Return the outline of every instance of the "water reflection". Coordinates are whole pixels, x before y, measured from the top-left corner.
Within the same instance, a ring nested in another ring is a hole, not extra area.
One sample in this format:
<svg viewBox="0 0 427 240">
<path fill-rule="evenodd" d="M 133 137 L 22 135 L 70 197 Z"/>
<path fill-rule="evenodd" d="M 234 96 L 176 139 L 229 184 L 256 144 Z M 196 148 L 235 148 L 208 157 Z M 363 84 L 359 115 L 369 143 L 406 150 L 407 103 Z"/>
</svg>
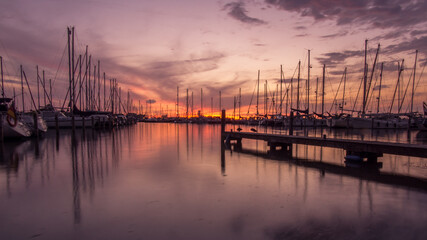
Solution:
<svg viewBox="0 0 427 240">
<path fill-rule="evenodd" d="M 50 132 L 37 143 L 33 140 L 22 142 L 5 142 L 1 150 L 0 169 L 0 231 L 6 239 L 24 239 L 36 236 L 45 239 L 249 239 L 328 238 L 380 238 L 412 236 L 423 239 L 427 234 L 424 224 L 426 220 L 427 198 L 425 179 L 427 168 L 425 159 L 388 156 L 382 158 L 383 168 L 360 169 L 346 167 L 342 150 L 322 147 L 294 146 L 292 157 L 273 154 L 265 143 L 256 141 L 245 141 L 241 148 L 226 149 L 220 143 L 220 127 L 215 125 L 141 123 L 135 126 L 108 131 L 78 130 L 74 136 L 71 131 L 61 130 L 60 135 Z M 348 131 L 331 131 L 324 129 L 312 129 L 301 134 L 353 137 Z M 395 139 L 396 132 L 383 135 Z M 372 138 L 368 135 L 356 135 L 355 138 Z"/>
</svg>

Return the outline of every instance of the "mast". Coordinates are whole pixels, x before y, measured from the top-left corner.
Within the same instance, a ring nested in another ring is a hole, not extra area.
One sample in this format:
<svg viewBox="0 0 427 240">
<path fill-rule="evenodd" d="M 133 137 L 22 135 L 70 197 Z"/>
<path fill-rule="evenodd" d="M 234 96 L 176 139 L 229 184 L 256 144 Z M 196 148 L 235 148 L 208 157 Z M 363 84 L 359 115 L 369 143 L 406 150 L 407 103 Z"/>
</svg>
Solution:
<svg viewBox="0 0 427 240">
<path fill-rule="evenodd" d="M 213 97 L 211 97 L 211 114 L 210 114 L 212 118 L 213 116 Z"/>
<path fill-rule="evenodd" d="M 71 51 L 71 43 L 70 37 L 71 31 L 69 27 L 67 27 L 67 38 L 68 52 L 68 56 L 69 74 L 69 87 L 70 97 L 69 101 L 70 103 L 70 107 L 72 104 L 72 74 Z M 22 67 L 21 70 L 22 72 Z"/>
<path fill-rule="evenodd" d="M 416 67 L 417 61 L 418 49 L 417 51 L 416 49 L 415 56 L 414 70 L 413 79 L 412 90 L 411 105 L 411 114 L 413 111 L 413 102 L 414 98 L 415 84 Z"/>
<path fill-rule="evenodd" d="M 44 95 L 44 106 L 46 106 L 46 96 L 45 81 L 45 72 L 43 69 L 42 73 L 43 77 L 43 87 L 44 91 L 42 92 L 44 92 L 43 97 Z"/>
<path fill-rule="evenodd" d="M 37 79 L 37 91 L 38 105 L 38 109 L 40 109 L 40 96 L 39 81 L 40 77 L 39 76 L 39 70 L 38 65 L 36 65 Z"/>
<path fill-rule="evenodd" d="M 24 92 L 23 77 L 23 68 L 21 64 L 20 66 L 21 82 L 21 87 L 22 103 L 22 112 L 25 112 L 25 107 L 24 96 Z"/>
<path fill-rule="evenodd" d="M 200 116 L 203 116 L 203 90 L 201 87 L 201 107 Z"/>
<path fill-rule="evenodd" d="M 280 65 L 280 112 L 279 110 L 281 116 L 282 114 L 282 106 L 283 102 L 282 85 L 283 80 L 282 78 L 283 74 L 282 65 Z"/>
<path fill-rule="evenodd" d="M 177 98 L 176 111 L 176 115 L 178 119 L 179 117 L 179 86 L 177 86 Z"/>
<path fill-rule="evenodd" d="M 94 66 L 93 79 L 93 88 L 91 92 L 92 92 L 91 96 L 92 96 L 91 100 L 92 104 L 92 109 L 90 110 L 95 110 L 97 99 L 96 98 L 96 82 L 97 76 L 96 78 L 97 72 L 97 66 L 95 62 Z M 120 106 L 119 104 L 119 109 L 121 112 Z M 121 100 L 122 99 L 119 99 L 119 103 Z"/>
<path fill-rule="evenodd" d="M 241 111 L 240 113 L 241 107 L 241 88 L 239 88 L 239 107 L 238 112 L 239 116 L 238 114 L 240 120 L 241 117 Z"/>
<path fill-rule="evenodd" d="M 260 70 L 258 70 L 257 86 L 257 97 L 256 112 L 257 117 L 259 114 L 259 106 L 258 108 L 259 104 L 259 82 L 260 74 Z"/>
<path fill-rule="evenodd" d="M 274 105 L 275 115 L 279 114 L 278 113 L 277 103 L 277 99 L 279 96 L 279 91 L 278 84 L 276 84 L 276 93 L 273 99 L 274 99 Z"/>
<path fill-rule="evenodd" d="M 325 65 L 324 63 L 323 70 L 322 85 L 322 112 L 321 110 L 322 117 L 323 119 L 324 111 L 324 98 L 325 92 L 324 94 L 325 84 Z"/>
<path fill-rule="evenodd" d="M 364 62 L 364 68 L 363 85 L 363 99 L 362 116 L 366 115 L 365 114 L 366 106 L 367 90 L 366 88 L 367 82 L 367 47 L 368 39 L 366 39 L 365 41 L 365 45 Z"/>
<path fill-rule="evenodd" d="M 380 77 L 379 90 L 378 94 L 377 109 L 377 115 L 379 112 L 380 101 L 381 89 L 382 83 L 383 71 L 383 67 L 384 63 L 382 63 L 381 66 Z"/>
<path fill-rule="evenodd" d="M 186 90 L 186 117 L 188 120 L 189 114 L 189 102 L 188 87 Z"/>
<path fill-rule="evenodd" d="M 51 105 L 53 108 L 53 103 L 52 92 L 52 88 L 51 79 L 49 79 L 50 97 Z"/>
<path fill-rule="evenodd" d="M 91 110 L 91 95 L 92 97 L 91 90 L 92 92 L 91 87 L 91 66 L 92 62 L 91 55 L 89 57 L 88 68 L 88 72 L 87 89 L 88 94 L 87 99 L 87 103 L 86 103 L 88 111 L 89 110 Z M 116 86 L 114 85 L 113 87 L 114 101 L 116 101 L 116 93 L 115 88 Z M 117 104 L 115 104 L 115 107 L 117 108 Z M 114 83 L 115 85 L 116 84 L 115 80 Z M 113 111 L 117 110 L 118 109 L 113 109 L 115 110 Z M 117 111 L 116 112 L 117 114 Z"/>
<path fill-rule="evenodd" d="M 4 85 L 4 81 L 3 66 L 3 59 L 0 55 L 0 63 L 1 79 L 1 91 L 2 91 L 1 93 L 3 98 L 5 98 Z"/>
<path fill-rule="evenodd" d="M 308 68 L 307 85 L 307 114 L 309 114 L 310 102 L 309 98 L 310 92 L 310 67 L 311 69 L 310 60 L 310 50 L 308 50 Z"/>
<path fill-rule="evenodd" d="M 298 64 L 298 72 L 297 87 L 297 105 L 296 107 L 299 111 L 299 101 L 300 103 L 299 98 L 300 82 L 300 71 L 301 61 L 299 61 Z M 298 112 L 297 114 L 299 114 Z"/>
<path fill-rule="evenodd" d="M 316 92 L 315 103 L 315 111 L 317 114 L 317 109 L 318 105 L 317 107 L 318 103 L 318 85 L 319 79 L 317 76 L 316 85 L 316 90 L 315 94 Z"/>
<path fill-rule="evenodd" d="M 82 93 L 81 95 L 82 89 L 82 75 L 81 77 L 82 71 L 82 55 L 80 54 L 78 59 L 79 71 L 78 80 L 79 78 L 79 95 L 78 93 L 79 101 L 79 108 L 82 109 Z"/>
<path fill-rule="evenodd" d="M 75 75 L 74 66 L 75 61 L 74 46 L 74 27 L 72 27 L 72 49 L 71 47 L 72 54 L 71 61 L 72 59 L 71 67 L 72 65 L 71 71 L 72 69 L 72 98 L 71 105 L 70 109 L 72 113 L 74 109 L 75 99 L 75 87 L 74 89 L 75 83 Z M 74 116 L 74 113 L 73 114 Z"/>
<path fill-rule="evenodd" d="M 100 92 L 101 81 L 100 83 L 100 60 L 98 60 L 98 111 L 102 110 L 101 109 L 101 105 Z M 129 114 L 130 110 L 130 109 L 127 110 Z M 129 106 L 129 103 L 128 104 Z"/>
<path fill-rule="evenodd" d="M 88 96 L 88 65 L 88 47 L 86 44 L 85 59 L 85 97 L 84 106 L 87 111 L 88 107 L 87 109 Z M 111 94 L 111 80 L 110 82 L 110 96 Z"/>
<path fill-rule="evenodd" d="M 268 104 L 267 89 L 267 81 L 266 79 L 264 86 L 264 113 L 266 118 L 268 118 L 267 106 Z"/>
<path fill-rule="evenodd" d="M 341 109 L 341 113 L 343 113 L 344 109 L 344 101 L 345 93 L 346 77 L 347 67 L 345 67 L 344 74 L 344 80 L 343 91 L 342 100 Z"/>
<path fill-rule="evenodd" d="M 193 90 L 191 93 L 191 117 L 195 116 L 192 114 L 194 113 L 193 110 L 194 105 L 192 104 L 194 103 L 193 99 L 194 101 L 193 96 Z"/>
<path fill-rule="evenodd" d="M 103 98 L 104 106 L 103 110 L 106 111 L 106 95 L 105 97 L 106 93 L 106 76 L 105 72 L 103 72 L 104 88 Z"/>
</svg>

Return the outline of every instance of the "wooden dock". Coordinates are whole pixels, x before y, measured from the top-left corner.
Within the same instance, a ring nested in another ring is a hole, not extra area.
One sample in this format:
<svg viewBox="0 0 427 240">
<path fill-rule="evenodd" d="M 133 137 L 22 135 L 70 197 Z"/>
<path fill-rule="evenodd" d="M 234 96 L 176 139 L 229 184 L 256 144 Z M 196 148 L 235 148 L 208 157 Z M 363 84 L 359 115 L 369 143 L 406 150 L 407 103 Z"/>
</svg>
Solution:
<svg viewBox="0 0 427 240">
<path fill-rule="evenodd" d="M 406 144 L 374 141 L 356 140 L 343 139 L 297 136 L 270 134 L 259 133 L 241 132 L 224 132 L 226 142 L 235 140 L 237 144 L 241 144 L 242 139 L 262 140 L 267 142 L 271 150 L 275 150 L 275 147 L 279 146 L 284 147 L 289 147 L 290 144 L 297 144 L 317 146 L 346 149 L 346 151 L 364 153 L 374 153 L 377 155 L 388 154 L 408 156 L 427 158 L 427 145 Z"/>
<path fill-rule="evenodd" d="M 326 138 L 326 136 L 320 137 L 294 136 L 293 133 L 292 128 L 289 129 L 289 135 L 285 135 L 261 133 L 241 132 L 225 131 L 225 109 L 222 113 L 221 132 L 221 142 L 228 146 L 234 145 L 235 148 L 242 149 L 242 139 L 262 140 L 266 141 L 271 151 L 280 151 L 289 155 L 292 156 L 292 148 L 293 144 L 297 144 L 336 148 L 340 148 L 346 150 L 346 156 L 356 156 L 362 158 L 362 159 L 367 158 L 368 162 L 377 162 L 377 158 L 387 154 L 407 156 L 427 158 L 427 145 L 412 144 L 371 141 L 330 138 Z"/>
</svg>

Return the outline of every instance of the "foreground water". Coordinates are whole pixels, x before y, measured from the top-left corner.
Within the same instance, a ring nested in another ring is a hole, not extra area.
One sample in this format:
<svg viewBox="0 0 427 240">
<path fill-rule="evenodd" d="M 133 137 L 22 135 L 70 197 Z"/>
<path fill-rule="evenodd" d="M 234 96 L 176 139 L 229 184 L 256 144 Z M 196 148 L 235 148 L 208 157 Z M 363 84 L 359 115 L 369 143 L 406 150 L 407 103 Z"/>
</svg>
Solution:
<svg viewBox="0 0 427 240">
<path fill-rule="evenodd" d="M 221 155 L 219 126 L 157 123 L 140 123 L 134 126 L 106 132 L 88 130 L 84 133 L 79 130 L 73 139 L 70 131 L 62 130 L 58 138 L 53 130 L 39 141 L 6 142 L 2 150 L 0 165 L 0 239 L 331 239 L 427 239 L 427 203 L 427 159 L 385 155 L 381 158 L 382 168 L 351 168 L 344 164 L 344 150 L 302 146 L 295 147 L 293 159 L 271 159 L 267 154 L 267 147 L 264 142 L 244 141 L 243 146 L 247 151 L 241 153 L 227 150 Z M 306 132 L 297 130 L 295 134 L 362 139 L 372 139 L 426 144 L 427 135 L 415 132 L 411 133 L 394 131 L 369 132 L 327 131 L 311 130 Z"/>
</svg>

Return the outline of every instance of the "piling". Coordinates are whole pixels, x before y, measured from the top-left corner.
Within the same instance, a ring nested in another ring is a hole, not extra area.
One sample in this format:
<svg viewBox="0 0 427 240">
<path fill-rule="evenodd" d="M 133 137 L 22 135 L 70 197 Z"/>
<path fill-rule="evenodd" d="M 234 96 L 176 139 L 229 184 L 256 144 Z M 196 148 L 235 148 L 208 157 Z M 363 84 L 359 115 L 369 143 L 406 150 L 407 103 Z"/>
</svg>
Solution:
<svg viewBox="0 0 427 240">
<path fill-rule="evenodd" d="M 290 112 L 289 125 L 289 135 L 291 135 L 292 137 L 293 133 L 293 126 L 294 112 L 292 111 Z"/>
<path fill-rule="evenodd" d="M 91 116 L 91 125 L 93 129 L 94 127 L 94 118 L 95 117 Z"/>
<path fill-rule="evenodd" d="M 225 126 L 226 114 L 226 110 L 224 109 L 222 110 L 221 119 L 221 155 L 221 169 L 222 175 L 225 175 L 225 142 L 224 144 L 225 138 Z"/>
<path fill-rule="evenodd" d="M 85 129 L 85 118 L 86 117 L 82 116 L 82 127 L 84 131 Z"/>
<path fill-rule="evenodd" d="M 226 114 L 226 110 L 224 109 L 222 110 L 221 121 L 221 147 L 224 143 L 225 137 L 224 131 L 225 133 L 225 128 Z"/>
</svg>

